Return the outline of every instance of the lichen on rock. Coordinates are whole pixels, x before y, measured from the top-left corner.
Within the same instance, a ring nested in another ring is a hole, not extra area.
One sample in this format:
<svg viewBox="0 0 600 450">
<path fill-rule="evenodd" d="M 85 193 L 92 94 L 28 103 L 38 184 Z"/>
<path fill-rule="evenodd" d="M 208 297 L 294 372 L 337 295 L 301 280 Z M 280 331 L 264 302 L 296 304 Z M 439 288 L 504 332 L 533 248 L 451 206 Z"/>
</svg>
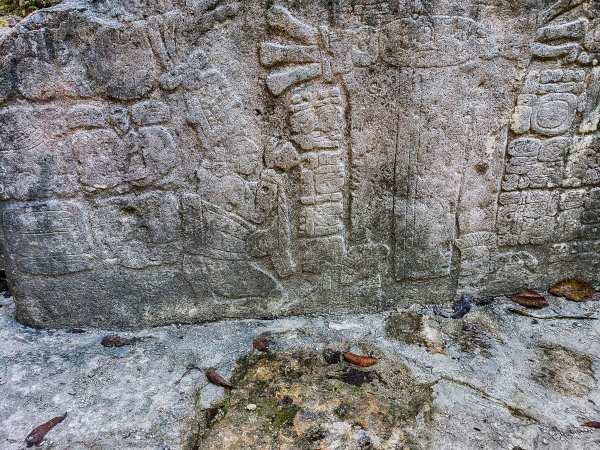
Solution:
<svg viewBox="0 0 600 450">
<path fill-rule="evenodd" d="M 385 361 L 369 369 L 356 368 L 345 362 L 328 363 L 319 352 L 302 351 L 297 352 L 247 356 L 240 359 L 232 377 L 235 387 L 217 406 L 198 411 L 202 425 L 196 435 L 196 448 L 261 449 L 267 448 L 278 449 L 358 448 L 392 448 L 412 442 L 411 432 L 417 420 L 431 420 L 432 408 L 432 385 L 418 383 L 406 366 L 389 364 Z M 257 405 L 255 409 L 248 411 L 247 404 Z"/>
</svg>

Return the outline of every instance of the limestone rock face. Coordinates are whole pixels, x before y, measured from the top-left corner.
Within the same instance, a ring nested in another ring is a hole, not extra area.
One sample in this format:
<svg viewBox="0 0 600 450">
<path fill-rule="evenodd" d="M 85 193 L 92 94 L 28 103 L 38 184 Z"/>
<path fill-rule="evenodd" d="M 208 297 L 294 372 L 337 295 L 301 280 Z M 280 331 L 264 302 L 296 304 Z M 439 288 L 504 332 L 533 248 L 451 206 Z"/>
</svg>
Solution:
<svg viewBox="0 0 600 450">
<path fill-rule="evenodd" d="M 527 287 L 543 287 L 561 277 L 578 277 L 600 284 L 600 32 L 600 6 L 597 0 L 533 1 L 360 0 L 313 1 L 220 0 L 71 0 L 31 15 L 0 40 L 0 212 L 4 257 L 21 321 L 36 326 L 146 326 L 180 322 L 332 312 L 368 312 L 410 301 L 443 301 L 465 291 L 487 296 Z"/>
</svg>

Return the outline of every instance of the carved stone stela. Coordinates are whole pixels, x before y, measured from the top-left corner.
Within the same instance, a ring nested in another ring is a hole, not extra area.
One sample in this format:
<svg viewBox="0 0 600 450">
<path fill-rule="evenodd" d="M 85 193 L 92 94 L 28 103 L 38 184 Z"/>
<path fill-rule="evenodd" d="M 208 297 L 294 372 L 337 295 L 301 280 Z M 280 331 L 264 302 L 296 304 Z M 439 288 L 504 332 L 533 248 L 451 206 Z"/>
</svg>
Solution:
<svg viewBox="0 0 600 450">
<path fill-rule="evenodd" d="M 231 318 L 380 310 L 410 301 L 445 302 L 464 291 L 488 296 L 526 287 L 542 287 L 559 277 L 576 276 L 600 283 L 600 6 L 597 1 L 484 2 L 479 0 L 288 0 L 188 0 L 82 1 L 69 1 L 31 16 L 0 39 L 0 215 L 2 246 L 21 322 L 37 326 L 144 326 Z"/>
</svg>

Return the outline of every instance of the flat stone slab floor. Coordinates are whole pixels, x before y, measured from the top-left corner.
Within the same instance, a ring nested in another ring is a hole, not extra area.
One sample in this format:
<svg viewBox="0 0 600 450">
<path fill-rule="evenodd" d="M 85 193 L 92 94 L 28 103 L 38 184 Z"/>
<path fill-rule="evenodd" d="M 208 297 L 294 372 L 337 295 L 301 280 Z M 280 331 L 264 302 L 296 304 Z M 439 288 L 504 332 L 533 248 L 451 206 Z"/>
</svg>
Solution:
<svg viewBox="0 0 600 450">
<path fill-rule="evenodd" d="M 16 323 L 13 299 L 0 299 L 0 449 L 7 450 L 26 448 L 24 439 L 33 428 L 68 411 L 66 419 L 49 432 L 41 446 L 47 449 L 401 449 L 600 449 L 600 430 L 584 425 L 587 421 L 600 421 L 600 321 L 583 317 L 600 317 L 599 302 L 575 303 L 549 296 L 550 306 L 541 310 L 527 310 L 501 297 L 485 305 L 476 305 L 463 319 L 449 319 L 434 315 L 432 307 L 415 305 L 383 314 L 281 319 L 272 321 L 229 321 L 192 326 L 172 326 L 142 330 L 35 330 Z M 347 363 L 339 351 L 376 357 L 376 364 L 364 368 Z M 229 391 L 209 383 L 204 372 L 212 366 L 236 387 Z M 111 334 L 142 339 L 122 347 L 103 347 L 101 338 Z M 252 341 L 259 336 L 269 344 L 268 354 L 253 349 Z M 539 318 L 515 314 L 516 309 Z"/>
</svg>

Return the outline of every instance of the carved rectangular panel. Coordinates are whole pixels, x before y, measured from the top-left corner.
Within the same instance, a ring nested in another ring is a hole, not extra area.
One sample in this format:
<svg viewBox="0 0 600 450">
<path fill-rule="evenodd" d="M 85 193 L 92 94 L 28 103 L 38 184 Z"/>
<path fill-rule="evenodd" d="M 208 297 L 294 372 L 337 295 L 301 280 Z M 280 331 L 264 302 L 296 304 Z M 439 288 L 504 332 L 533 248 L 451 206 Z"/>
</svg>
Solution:
<svg viewBox="0 0 600 450">
<path fill-rule="evenodd" d="M 462 180 L 462 172 L 458 169 L 464 162 L 464 149 L 460 145 L 461 141 L 455 136 L 468 132 L 461 117 L 466 105 L 454 98 L 441 99 L 433 95 L 439 74 L 424 72 L 413 75 L 401 89 L 406 91 L 398 105 L 398 139 L 395 160 L 395 171 L 394 240 L 395 276 L 397 280 L 431 278 L 449 276 L 451 267 L 454 240 L 456 236 L 456 211 Z M 452 68 L 445 76 L 449 78 L 447 88 L 449 92 L 463 92 L 464 86 L 452 81 Z"/>
<path fill-rule="evenodd" d="M 83 208 L 75 203 L 50 201 L 43 203 L 33 203 L 22 205 L 14 205 L 2 209 L 2 220 L 5 237 L 7 241 L 8 256 L 15 260 L 19 269 L 25 272 L 35 274 L 59 274 L 76 272 L 91 269 L 93 265 L 91 238 L 87 221 Z"/>
</svg>

